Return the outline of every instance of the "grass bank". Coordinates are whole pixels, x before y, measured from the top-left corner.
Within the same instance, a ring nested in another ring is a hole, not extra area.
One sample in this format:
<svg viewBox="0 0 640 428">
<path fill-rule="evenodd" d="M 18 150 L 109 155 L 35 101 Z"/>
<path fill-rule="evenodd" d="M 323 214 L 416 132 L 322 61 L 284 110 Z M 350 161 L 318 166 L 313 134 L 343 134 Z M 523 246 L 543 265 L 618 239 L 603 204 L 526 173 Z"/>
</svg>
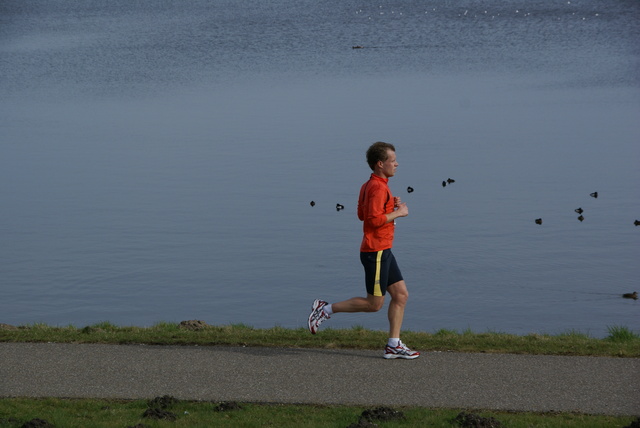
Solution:
<svg viewBox="0 0 640 428">
<path fill-rule="evenodd" d="M 328 406 L 234 403 L 224 403 L 172 401 L 162 409 L 152 402 L 158 400 L 142 401 L 31 399 L 0 399 L 0 428 L 17 428 L 25 426 L 79 428 L 108 428 L 143 427 L 147 428 L 214 427 L 341 427 L 432 427 L 455 428 L 463 427 L 556 428 L 583 428 L 622 427 L 630 426 L 635 417 L 624 417 L 553 413 L 546 414 L 473 411 L 457 409 L 428 409 L 415 407 L 369 408 L 350 406 Z M 39 421 L 31 425 L 25 424 L 35 419 Z M 363 421 L 369 421 L 372 425 L 368 425 Z"/>
<path fill-rule="evenodd" d="M 39 342 L 168 345 L 227 346 L 261 346 L 266 347 L 378 349 L 386 342 L 386 332 L 356 327 L 348 329 L 323 329 L 316 335 L 311 335 L 306 328 L 290 329 L 279 327 L 260 329 L 245 325 L 210 326 L 198 320 L 180 323 L 159 323 L 150 327 L 118 326 L 105 322 L 81 328 L 72 326 L 60 327 L 37 324 L 17 327 L 0 324 L 0 342 Z M 640 357 L 640 336 L 625 327 L 609 327 L 609 337 L 601 339 L 575 332 L 553 335 L 533 334 L 522 336 L 496 332 L 476 333 L 465 331 L 440 330 L 435 333 L 403 331 L 403 340 L 413 348 L 422 351 L 439 351 L 581 356 Z"/>
</svg>

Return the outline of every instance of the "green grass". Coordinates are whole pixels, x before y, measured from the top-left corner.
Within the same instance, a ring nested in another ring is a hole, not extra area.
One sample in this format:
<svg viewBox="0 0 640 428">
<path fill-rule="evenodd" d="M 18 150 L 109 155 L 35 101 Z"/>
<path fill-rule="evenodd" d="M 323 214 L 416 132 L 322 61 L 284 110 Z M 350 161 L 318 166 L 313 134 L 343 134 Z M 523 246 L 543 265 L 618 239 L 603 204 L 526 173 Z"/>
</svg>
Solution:
<svg viewBox="0 0 640 428">
<path fill-rule="evenodd" d="M 0 428 L 17 428 L 35 418 L 46 420 L 56 427 L 72 428 L 77 427 L 133 427 L 139 424 L 149 427 L 345 427 L 358 421 L 365 407 L 241 403 L 242 409 L 222 412 L 215 411 L 217 403 L 203 402 L 180 402 L 167 409 L 176 415 L 176 421 L 155 420 L 142 417 L 148 405 L 146 401 L 81 400 L 5 398 L 0 400 Z M 117 326 L 108 321 L 81 328 L 72 326 L 60 327 L 37 324 L 12 328 L 0 325 L 0 342 L 39 342 L 226 346 L 254 346 L 341 349 L 378 349 L 386 340 L 386 332 L 365 329 L 359 326 L 349 329 L 324 329 L 312 336 L 305 328 L 289 329 L 278 327 L 259 329 L 243 324 L 204 327 L 198 330 L 183 329 L 179 324 L 162 322 L 151 327 Z M 609 336 L 600 340 L 573 330 L 556 336 L 536 334 L 520 336 L 496 332 L 478 333 L 442 329 L 432 333 L 403 331 L 403 340 L 422 351 L 482 352 L 551 355 L 576 355 L 630 357 L 640 357 L 640 336 L 625 327 L 609 327 Z M 516 428 L 521 427 L 623 427 L 630 424 L 635 418 L 561 413 L 550 414 L 494 412 L 481 411 L 481 416 L 498 419 L 504 427 Z M 372 421 L 381 427 L 459 427 L 454 420 L 462 409 L 430 409 L 418 407 L 400 407 L 394 409 L 404 413 L 405 419 L 397 421 Z"/>
<path fill-rule="evenodd" d="M 216 326 L 206 326 L 199 330 L 182 329 L 179 324 L 162 322 L 150 327 L 118 326 L 107 322 L 79 328 L 72 326 L 59 327 L 37 324 L 23 326 L 13 329 L 0 329 L 0 342 L 42 342 L 169 345 L 230 346 L 251 346 L 336 349 L 344 348 L 357 349 L 378 349 L 386 340 L 386 332 L 366 329 L 360 326 L 348 329 L 323 329 L 316 335 L 311 335 L 306 328 L 289 329 L 280 327 L 260 329 L 243 324 Z M 433 333 L 406 331 L 402 332 L 403 341 L 410 344 L 412 348 L 423 351 L 439 351 L 561 355 L 605 356 L 612 357 L 640 357 L 640 336 L 625 327 L 609 327 L 609 336 L 603 339 L 593 338 L 581 333 L 572 331 L 557 335 L 533 334 L 522 336 L 497 332 L 475 333 L 468 330 L 461 332 L 443 329 Z"/>
<path fill-rule="evenodd" d="M 324 406 L 241 403 L 239 410 L 216 411 L 220 403 L 180 401 L 164 410 L 175 414 L 176 421 L 156 420 L 142 417 L 148 406 L 147 401 L 32 399 L 13 398 L 0 400 L 0 428 L 17 428 L 35 418 L 42 419 L 59 428 L 124 428 L 142 424 L 146 427 L 301 427 L 346 427 L 358 421 L 364 411 L 371 408 L 348 406 Z M 501 422 L 502 426 L 512 428 L 539 427 L 559 428 L 566 427 L 585 428 L 622 427 L 630 424 L 635 418 L 629 417 L 599 416 L 561 413 L 539 414 L 477 411 L 479 415 L 486 418 L 491 417 Z M 395 407 L 395 411 L 402 412 L 404 419 L 389 421 L 372 420 L 380 427 L 439 427 L 454 428 L 459 426 L 454 420 L 462 409 L 429 409 L 414 407 Z"/>
<path fill-rule="evenodd" d="M 632 343 L 640 339 L 640 335 L 636 334 L 630 330 L 626 327 L 616 326 L 609 326 L 608 329 L 609 335 L 606 339 L 613 342 L 622 343 Z"/>
</svg>

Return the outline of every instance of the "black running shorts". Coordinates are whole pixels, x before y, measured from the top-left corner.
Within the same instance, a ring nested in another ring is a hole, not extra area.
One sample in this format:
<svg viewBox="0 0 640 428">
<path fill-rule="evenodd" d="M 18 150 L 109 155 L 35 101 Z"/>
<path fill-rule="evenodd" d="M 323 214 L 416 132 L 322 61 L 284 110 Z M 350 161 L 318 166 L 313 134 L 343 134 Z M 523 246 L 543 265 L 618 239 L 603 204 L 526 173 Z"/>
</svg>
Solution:
<svg viewBox="0 0 640 428">
<path fill-rule="evenodd" d="M 388 286 L 404 280 L 398 266 L 395 258 L 390 249 L 386 249 L 378 252 L 361 252 L 360 257 L 364 268 L 367 293 L 374 296 L 385 296 Z"/>
</svg>

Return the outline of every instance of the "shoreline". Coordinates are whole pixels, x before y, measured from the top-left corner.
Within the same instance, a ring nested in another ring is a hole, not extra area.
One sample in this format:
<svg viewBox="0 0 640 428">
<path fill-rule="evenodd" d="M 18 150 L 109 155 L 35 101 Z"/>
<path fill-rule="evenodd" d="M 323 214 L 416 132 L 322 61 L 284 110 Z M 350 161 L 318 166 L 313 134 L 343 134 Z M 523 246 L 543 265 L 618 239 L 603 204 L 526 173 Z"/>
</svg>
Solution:
<svg viewBox="0 0 640 428">
<path fill-rule="evenodd" d="M 135 344 L 158 345 L 227 346 L 315 349 L 337 349 L 373 350 L 380 349 L 386 341 L 386 332 L 366 329 L 360 326 L 349 329 L 323 329 L 314 336 L 305 328 L 292 329 L 279 327 L 260 329 L 242 324 L 215 326 L 199 320 L 191 320 L 178 323 L 159 323 L 151 327 L 119 326 L 106 322 L 80 328 L 72 326 L 56 327 L 39 324 L 24 326 L 14 326 L 0 323 L 0 342 L 23 342 L 40 343 L 44 342 L 98 344 Z M 433 333 L 402 331 L 403 341 L 420 352 L 457 352 L 499 354 L 514 354 L 640 358 L 640 336 L 626 327 L 609 327 L 610 336 L 600 339 L 574 332 L 555 335 L 530 334 L 523 336 L 493 332 L 484 333 L 460 332 L 442 329 Z"/>
</svg>

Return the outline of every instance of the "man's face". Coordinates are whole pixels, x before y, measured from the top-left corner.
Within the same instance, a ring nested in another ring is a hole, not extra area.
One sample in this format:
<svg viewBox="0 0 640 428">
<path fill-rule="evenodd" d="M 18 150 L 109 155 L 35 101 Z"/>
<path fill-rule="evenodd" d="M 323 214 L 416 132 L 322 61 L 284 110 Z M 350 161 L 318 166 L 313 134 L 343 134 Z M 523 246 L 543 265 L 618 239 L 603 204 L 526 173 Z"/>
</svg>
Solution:
<svg viewBox="0 0 640 428">
<path fill-rule="evenodd" d="M 388 156 L 386 161 L 382 162 L 382 166 L 381 171 L 387 178 L 394 176 L 398 165 L 395 152 L 389 149 L 387 151 Z"/>
</svg>

